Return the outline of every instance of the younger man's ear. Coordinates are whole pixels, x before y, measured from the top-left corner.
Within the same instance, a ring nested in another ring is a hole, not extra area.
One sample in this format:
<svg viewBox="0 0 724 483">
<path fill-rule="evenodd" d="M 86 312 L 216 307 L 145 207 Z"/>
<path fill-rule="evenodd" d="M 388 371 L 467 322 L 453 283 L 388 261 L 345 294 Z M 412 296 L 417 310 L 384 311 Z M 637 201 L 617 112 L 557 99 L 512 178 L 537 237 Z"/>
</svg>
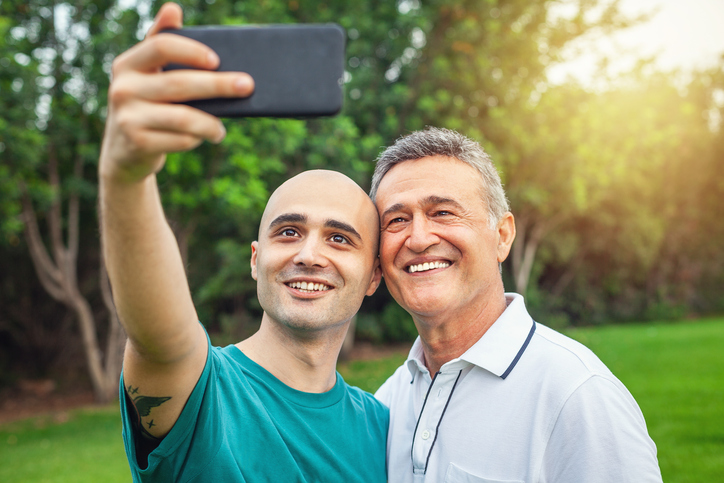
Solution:
<svg viewBox="0 0 724 483">
<path fill-rule="evenodd" d="M 251 246 L 252 252 L 250 261 L 251 269 L 251 275 L 254 280 L 257 280 L 257 263 L 256 265 L 257 260 L 258 246 L 258 241 L 252 241 Z"/>
<path fill-rule="evenodd" d="M 365 295 L 370 296 L 376 291 L 381 282 L 382 274 L 379 257 L 376 257 L 374 261 L 374 270 L 367 291 Z"/>
</svg>

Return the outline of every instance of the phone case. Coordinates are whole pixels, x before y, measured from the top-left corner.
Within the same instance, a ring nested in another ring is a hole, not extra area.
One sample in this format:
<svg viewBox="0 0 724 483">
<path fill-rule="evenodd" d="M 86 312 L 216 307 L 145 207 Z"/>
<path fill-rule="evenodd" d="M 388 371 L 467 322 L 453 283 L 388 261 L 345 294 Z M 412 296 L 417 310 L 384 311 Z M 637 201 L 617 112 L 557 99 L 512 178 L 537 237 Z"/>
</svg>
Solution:
<svg viewBox="0 0 724 483">
<path fill-rule="evenodd" d="M 295 24 L 287 25 L 252 26 L 234 27 L 228 26 L 196 27 L 164 31 L 186 36 L 210 46 L 220 57 L 219 71 L 242 71 L 251 75 L 255 83 L 255 91 L 250 97 L 234 99 L 224 98 L 190 101 L 185 103 L 220 117 L 306 117 L 334 115 L 341 110 L 343 99 L 342 89 L 345 55 L 345 30 L 335 24 Z M 175 64 L 167 65 L 164 70 L 183 69 L 189 67 Z"/>
</svg>

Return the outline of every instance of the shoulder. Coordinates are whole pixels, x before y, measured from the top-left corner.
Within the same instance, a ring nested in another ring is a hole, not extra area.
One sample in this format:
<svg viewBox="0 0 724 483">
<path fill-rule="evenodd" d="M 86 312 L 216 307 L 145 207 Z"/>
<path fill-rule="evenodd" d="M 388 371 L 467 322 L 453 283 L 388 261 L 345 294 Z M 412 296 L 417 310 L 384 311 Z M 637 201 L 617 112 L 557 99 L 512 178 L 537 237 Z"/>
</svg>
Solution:
<svg viewBox="0 0 724 483">
<path fill-rule="evenodd" d="M 400 392 L 409 386 L 412 377 L 408 368 L 407 363 L 403 363 L 382 385 L 375 393 L 374 397 L 383 404 L 388 407 L 392 406 L 392 402 Z"/>
<path fill-rule="evenodd" d="M 533 357 L 545 359 L 547 368 L 555 370 L 565 369 L 564 373 L 586 378 L 593 375 L 608 377 L 613 375 L 606 365 L 587 347 L 579 342 L 537 322 L 536 329 L 533 339 L 531 340 Z"/>
<path fill-rule="evenodd" d="M 246 376 L 258 372 L 259 366 L 252 361 L 242 352 L 234 344 L 224 346 L 212 346 L 210 350 L 211 353 L 209 358 L 213 365 L 214 370 L 218 376 L 234 374 L 238 377 L 246 378 Z"/>
<path fill-rule="evenodd" d="M 554 405 L 558 407 L 561 415 L 575 415 L 574 420 L 603 421 L 608 425 L 624 414 L 633 419 L 643 421 L 640 410 L 633 397 L 624 385 L 592 351 L 582 344 L 539 323 L 536 329 L 536 336 L 532 342 L 535 346 L 531 359 L 527 365 L 530 371 L 534 371 L 535 378 L 541 382 L 541 394 L 549 394 Z"/>
<path fill-rule="evenodd" d="M 383 420 L 389 420 L 389 412 L 388 408 L 371 394 L 355 386 L 351 386 L 345 382 L 344 383 L 347 395 L 358 410 L 364 413 L 368 416 L 373 416 Z"/>
<path fill-rule="evenodd" d="M 599 407 L 606 401 L 616 400 L 630 409 L 639 412 L 638 407 L 626 387 L 593 352 L 582 344 L 541 324 L 537 324 L 535 333 L 526 351 L 508 378 L 517 388 L 528 394 L 538 394 L 538 404 L 555 413 L 563 410 L 567 405 L 569 413 L 571 408 L 577 406 L 574 401 L 590 407 L 594 406 Z"/>
</svg>

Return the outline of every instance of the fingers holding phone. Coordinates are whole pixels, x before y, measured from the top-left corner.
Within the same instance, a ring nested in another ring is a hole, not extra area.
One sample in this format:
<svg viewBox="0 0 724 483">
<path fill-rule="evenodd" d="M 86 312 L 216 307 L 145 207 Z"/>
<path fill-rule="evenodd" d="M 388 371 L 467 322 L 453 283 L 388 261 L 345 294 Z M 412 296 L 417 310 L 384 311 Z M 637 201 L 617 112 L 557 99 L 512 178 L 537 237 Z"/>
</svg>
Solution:
<svg viewBox="0 0 724 483">
<path fill-rule="evenodd" d="M 248 74 L 236 72 L 212 72 L 219 65 L 219 58 L 211 48 L 197 41 L 176 35 L 157 33 L 164 29 L 181 27 L 181 8 L 174 4 L 166 4 L 161 9 L 145 40 L 119 56 L 114 62 L 108 100 L 108 115 L 101 158 L 101 173 L 107 176 L 118 175 L 130 181 L 138 180 L 158 171 L 163 165 L 165 152 L 191 150 L 205 140 L 220 142 L 226 134 L 223 125 L 215 116 L 178 103 L 192 99 L 236 97 L 248 96 L 253 92 L 254 82 Z M 199 70 L 163 72 L 162 68 L 171 63 L 183 63 Z"/>
</svg>

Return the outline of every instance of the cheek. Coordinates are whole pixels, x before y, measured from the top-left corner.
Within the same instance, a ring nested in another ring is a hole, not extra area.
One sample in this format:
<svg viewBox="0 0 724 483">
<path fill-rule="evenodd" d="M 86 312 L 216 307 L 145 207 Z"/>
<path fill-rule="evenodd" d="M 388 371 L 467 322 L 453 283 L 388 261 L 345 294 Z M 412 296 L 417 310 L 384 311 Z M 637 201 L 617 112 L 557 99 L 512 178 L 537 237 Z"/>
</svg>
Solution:
<svg viewBox="0 0 724 483">
<path fill-rule="evenodd" d="M 382 233 L 380 239 L 380 257 L 381 265 L 385 270 L 385 267 L 392 266 L 397 255 L 404 241 L 404 238 L 398 234 Z"/>
</svg>

